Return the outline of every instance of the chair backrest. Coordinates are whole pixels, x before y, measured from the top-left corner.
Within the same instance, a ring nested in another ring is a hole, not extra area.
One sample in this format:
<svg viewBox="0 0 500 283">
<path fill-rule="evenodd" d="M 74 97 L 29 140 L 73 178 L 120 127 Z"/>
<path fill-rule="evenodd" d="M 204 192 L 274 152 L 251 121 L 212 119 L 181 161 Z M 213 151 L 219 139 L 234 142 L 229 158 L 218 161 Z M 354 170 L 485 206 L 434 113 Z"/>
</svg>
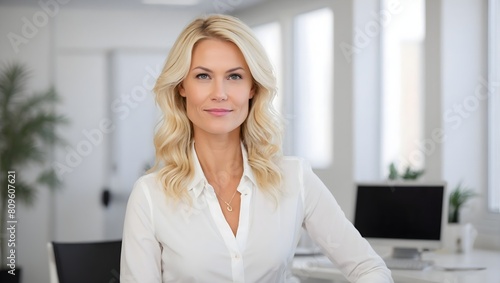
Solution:
<svg viewBox="0 0 500 283">
<path fill-rule="evenodd" d="M 53 242 L 49 243 L 49 249 L 52 247 L 53 259 L 55 262 L 58 283 L 118 283 L 120 270 L 121 240 L 116 241 L 98 242 L 68 243 L 63 243 Z M 49 259 L 52 257 L 49 250 Z M 50 282 L 57 282 L 55 279 Z"/>
<path fill-rule="evenodd" d="M 55 261 L 53 245 L 52 242 L 48 242 L 47 245 L 49 260 L 49 269 L 50 279 L 50 283 L 59 283 L 59 281 L 57 275 L 57 269 Z"/>
</svg>

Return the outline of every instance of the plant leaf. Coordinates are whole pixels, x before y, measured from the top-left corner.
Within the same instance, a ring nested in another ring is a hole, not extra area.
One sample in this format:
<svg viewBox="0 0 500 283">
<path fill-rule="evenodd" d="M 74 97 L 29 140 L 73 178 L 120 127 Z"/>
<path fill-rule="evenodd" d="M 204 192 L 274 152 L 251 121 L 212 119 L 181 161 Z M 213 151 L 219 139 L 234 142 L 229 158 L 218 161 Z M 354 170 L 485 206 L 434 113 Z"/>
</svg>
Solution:
<svg viewBox="0 0 500 283">
<path fill-rule="evenodd" d="M 59 187 L 61 183 L 52 167 L 45 170 L 49 155 L 54 144 L 64 142 L 56 130 L 58 126 L 68 123 L 66 118 L 55 113 L 55 105 L 60 100 L 54 88 L 50 88 L 46 91 L 36 93 L 29 95 L 26 90 L 26 85 L 28 77 L 28 72 L 22 64 L 7 64 L 0 72 L 0 154 L 1 158 L 0 169 L 4 172 L 8 170 L 15 170 L 36 164 L 42 165 L 42 170 L 35 183 L 27 183 L 20 180 L 16 180 L 16 198 L 28 204 L 32 204 L 35 198 L 37 190 L 41 186 L 47 186 L 52 189 Z M 6 190 L 0 188 L 1 196 L 5 198 Z"/>
<path fill-rule="evenodd" d="M 46 185 L 51 190 L 60 188 L 62 184 L 61 180 L 58 177 L 54 169 L 50 168 L 42 172 L 39 176 L 37 180 L 38 182 Z"/>
</svg>

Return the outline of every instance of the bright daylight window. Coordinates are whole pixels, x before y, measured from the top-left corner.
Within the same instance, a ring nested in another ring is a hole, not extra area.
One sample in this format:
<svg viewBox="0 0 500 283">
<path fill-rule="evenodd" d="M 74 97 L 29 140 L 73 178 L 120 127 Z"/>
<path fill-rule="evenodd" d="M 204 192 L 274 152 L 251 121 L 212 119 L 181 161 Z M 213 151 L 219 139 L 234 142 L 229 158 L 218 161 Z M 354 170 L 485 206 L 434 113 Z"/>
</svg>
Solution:
<svg viewBox="0 0 500 283">
<path fill-rule="evenodd" d="M 282 51 L 281 40 L 281 30 L 280 26 L 278 22 L 273 22 L 253 27 L 253 30 L 256 36 L 263 46 L 273 66 L 275 73 L 277 81 L 277 89 L 278 87 L 277 95 L 273 103 L 276 109 L 281 113 L 283 113 L 282 70 L 282 62 L 281 55 Z"/>
<path fill-rule="evenodd" d="M 489 32 L 488 39 L 489 43 L 488 62 L 489 67 L 488 71 L 489 83 L 488 92 L 489 128 L 488 132 L 489 140 L 488 142 L 489 146 L 489 173 L 488 171 L 489 179 L 488 184 L 489 188 L 488 205 L 491 212 L 500 212 L 500 96 L 500 21 L 500 0 L 489 0 Z"/>
<path fill-rule="evenodd" d="M 416 169 L 420 169 L 424 166 L 425 156 L 419 149 L 419 142 L 423 137 L 423 53 L 425 34 L 425 0 L 381 0 L 382 8 L 397 4 L 404 8 L 400 14 L 394 16 L 390 25 L 384 28 L 382 35 L 382 81 L 381 85 L 382 99 L 382 114 L 381 121 L 382 125 L 381 162 L 383 178 L 387 177 L 389 164 L 394 162 L 400 171 L 403 167 L 410 166 Z"/>
<path fill-rule="evenodd" d="M 293 118 L 294 154 L 306 158 L 314 168 L 325 168 L 331 165 L 333 157 L 333 50 L 333 13 L 331 9 L 325 8 L 298 15 L 294 19 L 294 76 L 293 99 L 294 111 Z"/>
</svg>

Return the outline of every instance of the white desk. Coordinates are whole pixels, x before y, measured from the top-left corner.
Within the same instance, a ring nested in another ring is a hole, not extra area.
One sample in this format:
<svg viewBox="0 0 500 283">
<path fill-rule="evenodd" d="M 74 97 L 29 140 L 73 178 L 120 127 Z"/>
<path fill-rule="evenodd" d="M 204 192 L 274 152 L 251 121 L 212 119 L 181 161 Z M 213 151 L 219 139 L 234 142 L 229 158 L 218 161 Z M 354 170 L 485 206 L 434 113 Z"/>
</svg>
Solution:
<svg viewBox="0 0 500 283">
<path fill-rule="evenodd" d="M 395 283 L 426 283 L 430 282 L 449 283 L 500 283 L 500 251 L 475 250 L 467 254 L 454 254 L 442 252 L 424 253 L 422 257 L 425 260 L 433 260 L 435 265 L 420 271 L 410 270 L 392 270 L 392 275 Z M 294 259 L 293 266 L 293 273 L 298 276 L 309 278 L 326 279 L 336 282 L 347 282 L 345 278 L 337 268 L 317 267 L 310 263 L 321 262 L 327 258 L 322 255 L 317 256 L 298 256 Z M 483 270 L 455 271 L 445 271 L 440 269 L 440 267 L 487 267 Z"/>
</svg>

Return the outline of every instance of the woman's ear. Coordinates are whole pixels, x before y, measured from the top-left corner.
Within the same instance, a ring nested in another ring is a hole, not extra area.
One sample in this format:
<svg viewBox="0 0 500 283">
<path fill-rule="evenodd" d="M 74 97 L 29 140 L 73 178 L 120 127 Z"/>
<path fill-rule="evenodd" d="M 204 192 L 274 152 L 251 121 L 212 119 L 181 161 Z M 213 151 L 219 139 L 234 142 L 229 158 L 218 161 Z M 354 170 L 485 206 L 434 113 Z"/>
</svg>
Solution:
<svg viewBox="0 0 500 283">
<path fill-rule="evenodd" d="M 185 92 L 185 90 L 182 83 L 178 85 L 178 89 L 179 93 L 182 97 L 186 97 Z"/>
<path fill-rule="evenodd" d="M 250 99 L 252 99 L 254 97 L 256 90 L 256 86 L 254 83 L 250 91 L 249 98 Z"/>
</svg>

